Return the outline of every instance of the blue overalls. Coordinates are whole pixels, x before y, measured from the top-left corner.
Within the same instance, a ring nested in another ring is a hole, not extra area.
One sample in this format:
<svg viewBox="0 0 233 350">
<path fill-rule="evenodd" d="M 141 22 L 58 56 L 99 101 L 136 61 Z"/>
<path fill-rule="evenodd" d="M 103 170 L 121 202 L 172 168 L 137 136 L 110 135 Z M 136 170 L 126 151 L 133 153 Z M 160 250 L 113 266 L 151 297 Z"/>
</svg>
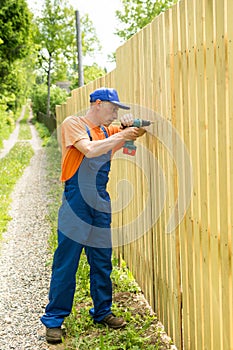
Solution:
<svg viewBox="0 0 233 350">
<path fill-rule="evenodd" d="M 65 319 L 71 312 L 76 285 L 76 274 L 82 249 L 84 248 L 90 268 L 90 291 L 94 306 L 90 311 L 91 315 L 96 322 L 100 322 L 104 317 L 111 313 L 112 299 L 112 284 L 110 276 L 112 269 L 111 257 L 112 253 L 111 242 L 111 210 L 110 197 L 106 190 L 110 168 L 111 155 L 111 151 L 106 154 L 93 158 L 84 158 L 79 168 L 71 178 L 65 182 L 62 204 L 59 210 L 58 219 L 58 246 L 55 252 L 52 269 L 52 275 L 50 285 L 49 302 L 45 310 L 45 315 L 41 316 L 41 321 L 47 328 L 60 327 Z M 87 132 L 92 141 L 90 131 L 86 125 Z M 108 136 L 106 130 L 102 128 L 106 138 Z"/>
</svg>

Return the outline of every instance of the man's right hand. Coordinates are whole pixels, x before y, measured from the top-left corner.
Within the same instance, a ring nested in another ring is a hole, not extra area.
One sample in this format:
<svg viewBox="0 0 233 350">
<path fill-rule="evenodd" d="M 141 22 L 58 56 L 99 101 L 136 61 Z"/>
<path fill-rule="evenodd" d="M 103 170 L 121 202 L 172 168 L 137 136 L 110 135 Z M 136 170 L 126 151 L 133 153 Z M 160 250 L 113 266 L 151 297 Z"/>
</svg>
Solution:
<svg viewBox="0 0 233 350">
<path fill-rule="evenodd" d="M 133 140 L 133 141 L 137 139 L 140 135 L 141 137 L 140 128 L 134 127 L 129 127 L 121 131 L 121 135 L 122 135 L 124 140 L 126 141 Z"/>
</svg>

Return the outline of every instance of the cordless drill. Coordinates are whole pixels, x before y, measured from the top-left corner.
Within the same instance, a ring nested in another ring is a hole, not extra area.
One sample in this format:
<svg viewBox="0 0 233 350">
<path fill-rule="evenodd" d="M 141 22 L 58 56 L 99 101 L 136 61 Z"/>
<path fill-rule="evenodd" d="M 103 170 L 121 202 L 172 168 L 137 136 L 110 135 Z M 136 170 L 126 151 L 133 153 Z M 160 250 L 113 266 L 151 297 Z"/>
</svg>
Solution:
<svg viewBox="0 0 233 350">
<path fill-rule="evenodd" d="M 136 152 L 136 147 L 133 140 L 129 141 L 126 141 L 123 147 L 123 153 L 129 155 L 134 156 Z M 130 126 L 135 127 L 141 128 L 139 127 L 149 126 L 152 122 L 148 120 L 138 119 L 134 119 L 134 121 L 132 125 Z"/>
</svg>

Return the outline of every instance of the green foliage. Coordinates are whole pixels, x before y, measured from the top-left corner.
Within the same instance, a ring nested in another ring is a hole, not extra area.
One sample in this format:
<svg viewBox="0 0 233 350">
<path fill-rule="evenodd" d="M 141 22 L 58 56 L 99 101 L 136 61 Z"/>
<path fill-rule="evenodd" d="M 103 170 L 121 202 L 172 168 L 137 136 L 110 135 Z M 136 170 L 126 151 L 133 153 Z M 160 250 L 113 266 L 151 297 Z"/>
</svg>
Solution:
<svg viewBox="0 0 233 350">
<path fill-rule="evenodd" d="M 46 115 L 47 107 L 47 102 L 48 90 L 47 85 L 44 84 L 40 85 L 35 85 L 34 88 L 31 93 L 32 106 L 33 114 L 38 116 L 40 112 L 41 113 L 45 115 Z M 52 86 L 51 88 L 50 105 L 52 115 L 55 115 L 55 109 L 56 105 L 63 104 L 61 103 L 65 102 L 68 95 L 66 91 L 66 90 L 60 88 L 56 86 Z"/>
<path fill-rule="evenodd" d="M 159 14 L 167 9 L 179 0 L 122 0 L 123 6 L 123 11 L 116 11 L 116 16 L 121 23 L 123 28 L 119 30 L 117 30 L 116 34 L 125 40 L 127 40 L 137 32 L 153 20 Z"/>
<path fill-rule="evenodd" d="M 11 193 L 17 181 L 22 175 L 24 170 L 29 164 L 31 158 L 34 152 L 30 145 L 18 142 L 4 158 L 0 159 L 0 199 L 1 197 L 0 206 L 0 235 L 6 230 L 8 222 L 11 218 L 8 213 L 10 207 L 11 201 Z"/>
<path fill-rule="evenodd" d="M 87 84 L 92 81 L 93 81 L 98 78 L 103 76 L 106 74 L 106 70 L 105 70 L 101 68 L 95 63 L 91 66 L 84 66 L 84 83 Z M 72 77 L 70 88 L 70 90 L 72 90 L 78 87 L 78 73 L 74 73 Z"/>
<path fill-rule="evenodd" d="M 83 16 L 80 20 L 81 24 L 82 36 L 82 53 L 84 57 L 87 56 L 91 56 L 95 55 L 102 49 L 99 39 L 97 38 L 96 31 L 90 18 L 88 14 L 84 14 Z"/>
<path fill-rule="evenodd" d="M 13 117 L 13 113 L 10 111 L 6 111 L 7 107 L 6 104 L 2 103 L 2 105 L 0 102 L 0 148 L 4 147 L 3 146 L 3 140 L 5 140 L 9 138 L 10 134 L 13 130 L 15 126 L 15 121 Z M 1 103 L 1 99 L 0 101 Z"/>
<path fill-rule="evenodd" d="M 51 136 L 50 132 L 46 126 L 42 123 L 40 123 L 36 121 L 35 124 L 35 126 L 41 139 L 42 139 L 42 146 L 44 147 L 48 145 L 49 143 L 50 145 L 51 140 Z"/>
<path fill-rule="evenodd" d="M 1 0 L 0 17 L 0 27 L 1 39 L 2 43 L 0 46 L 0 56 L 1 60 L 10 63 L 14 62 L 16 59 L 20 59 L 24 57 L 28 54 L 29 47 L 30 31 L 30 24 L 31 16 L 29 11 L 25 0 L 19 0 L 13 1 L 5 0 Z"/>
<path fill-rule="evenodd" d="M 35 34 L 34 39 L 36 43 L 37 43 L 41 50 L 40 52 L 42 60 L 46 60 L 46 51 L 47 53 L 47 57 L 51 56 L 55 59 L 60 55 L 58 54 L 63 54 L 65 57 L 69 54 L 70 48 L 75 39 L 74 22 L 74 11 L 72 7 L 66 5 L 66 1 L 62 0 L 45 0 L 44 7 L 43 6 L 42 16 L 36 20 L 38 30 Z"/>
<path fill-rule="evenodd" d="M 18 64 L 19 61 L 28 56 L 31 42 L 30 28 L 31 20 L 31 15 L 25 0 L 17 0 L 13 1 L 5 0 L 1 0 L 0 15 L 0 93 L 0 101 L 3 95 L 9 98 L 8 99 L 7 103 L 11 109 L 17 109 L 18 95 L 20 94 L 23 87 L 20 83 L 22 76 L 22 65 Z M 23 96 L 24 92 L 20 95 Z"/>
<path fill-rule="evenodd" d="M 66 1 L 64 0 L 55 1 L 45 0 L 43 11 L 40 17 L 36 18 L 35 22 L 34 39 L 38 49 L 38 60 L 37 65 L 38 69 L 38 73 L 42 78 L 42 82 L 49 83 L 48 75 L 50 71 L 51 77 L 51 83 L 63 80 L 67 80 L 71 77 L 78 71 L 77 62 L 77 48 L 76 39 L 75 16 L 75 12 L 72 6 L 68 6 Z M 82 34 L 82 56 L 91 56 L 99 52 L 101 48 L 100 43 L 96 35 L 96 32 L 92 22 L 87 14 L 86 14 L 80 19 Z M 97 74 L 97 78 L 99 75 L 99 70 Z"/>
</svg>

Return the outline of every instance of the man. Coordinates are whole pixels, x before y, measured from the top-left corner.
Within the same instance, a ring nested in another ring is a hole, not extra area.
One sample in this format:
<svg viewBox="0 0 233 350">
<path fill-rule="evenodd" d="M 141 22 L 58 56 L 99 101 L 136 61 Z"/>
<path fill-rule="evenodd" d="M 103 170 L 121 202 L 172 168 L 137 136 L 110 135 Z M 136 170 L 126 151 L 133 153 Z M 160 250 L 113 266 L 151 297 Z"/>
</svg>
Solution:
<svg viewBox="0 0 233 350">
<path fill-rule="evenodd" d="M 112 154 L 115 150 L 120 148 L 127 140 L 134 140 L 145 133 L 144 129 L 132 127 L 122 128 L 133 124 L 133 117 L 130 113 L 121 118 L 121 127 L 111 124 L 118 116 L 118 108 L 129 109 L 129 107 L 121 103 L 116 90 L 109 88 L 100 88 L 90 94 L 90 108 L 84 117 L 69 116 L 63 121 L 61 129 L 62 145 L 62 164 L 61 179 L 65 184 L 62 204 L 59 210 L 58 219 L 58 246 L 54 255 L 48 305 L 41 320 L 46 327 L 46 340 L 51 343 L 60 343 L 62 338 L 62 330 L 61 326 L 65 318 L 71 312 L 76 284 L 76 274 L 81 253 L 84 248 L 90 268 L 90 290 L 94 307 L 89 311 L 95 322 L 104 324 L 115 329 L 124 327 L 126 323 L 123 318 L 116 317 L 111 311 L 112 299 L 112 286 L 110 275 L 112 270 L 111 257 L 112 252 L 111 241 L 111 208 L 109 195 L 106 189 Z"/>
</svg>

